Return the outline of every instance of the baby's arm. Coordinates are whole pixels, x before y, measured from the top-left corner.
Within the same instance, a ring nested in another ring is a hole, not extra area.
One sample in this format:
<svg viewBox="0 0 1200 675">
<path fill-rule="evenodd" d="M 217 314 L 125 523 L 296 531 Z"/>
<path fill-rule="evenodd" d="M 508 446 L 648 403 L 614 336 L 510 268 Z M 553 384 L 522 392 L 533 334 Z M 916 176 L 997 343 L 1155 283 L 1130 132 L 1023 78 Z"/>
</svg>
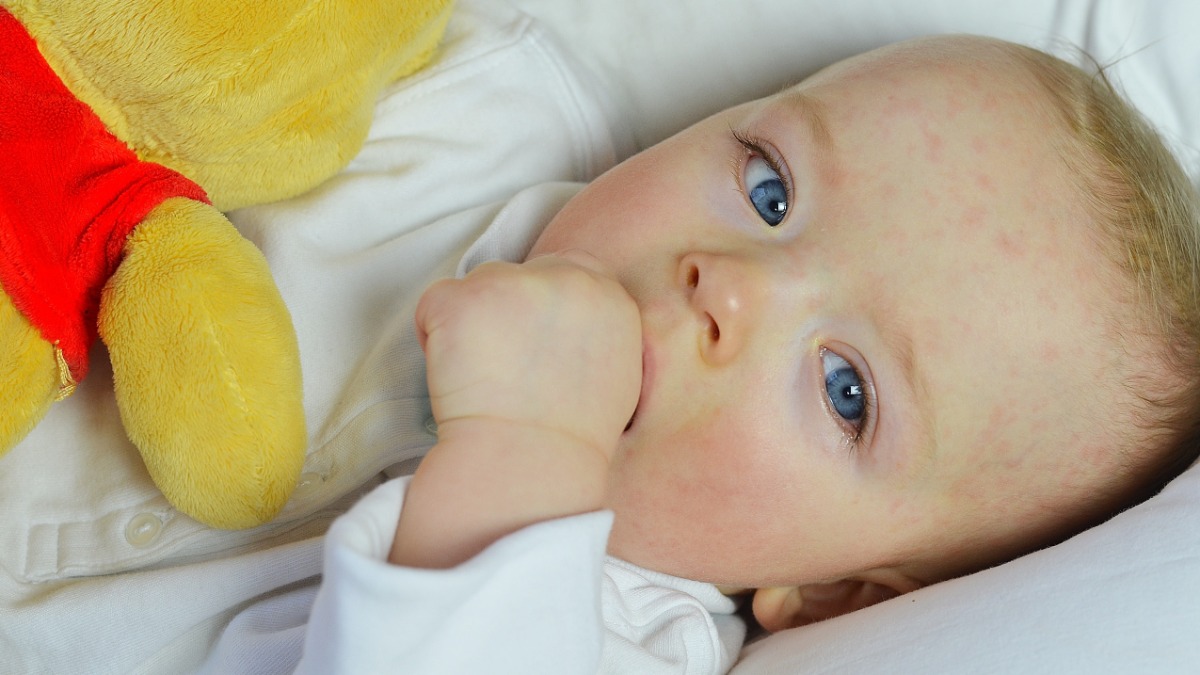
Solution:
<svg viewBox="0 0 1200 675">
<path fill-rule="evenodd" d="M 504 535 L 536 522 L 594 510 L 601 506 L 609 460 L 637 402 L 641 376 L 641 332 L 638 308 L 622 287 L 585 253 L 537 258 L 525 264 L 487 263 L 461 279 L 441 281 L 427 289 L 416 310 L 417 331 L 426 354 L 432 408 L 439 427 L 439 439 L 410 481 L 389 561 L 410 567 L 447 568 L 467 560 Z"/>
</svg>

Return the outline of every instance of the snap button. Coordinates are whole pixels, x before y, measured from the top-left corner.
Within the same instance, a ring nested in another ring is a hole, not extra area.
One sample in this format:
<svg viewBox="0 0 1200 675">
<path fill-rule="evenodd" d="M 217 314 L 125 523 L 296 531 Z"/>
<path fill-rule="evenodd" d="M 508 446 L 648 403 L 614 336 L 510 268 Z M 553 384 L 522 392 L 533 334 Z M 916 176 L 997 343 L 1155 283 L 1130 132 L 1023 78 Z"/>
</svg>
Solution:
<svg viewBox="0 0 1200 675">
<path fill-rule="evenodd" d="M 309 495 L 320 485 L 324 482 L 324 477 L 320 474 L 316 472 L 305 472 L 300 475 L 295 492 L 295 497 L 304 498 Z"/>
<path fill-rule="evenodd" d="M 160 534 L 163 524 L 162 519 L 152 513 L 141 513 L 132 518 L 125 529 L 125 538 L 130 545 L 141 548 L 150 545 Z"/>
<path fill-rule="evenodd" d="M 425 421 L 424 426 L 427 431 L 432 435 L 437 436 L 438 432 L 438 426 L 436 420 L 431 416 Z"/>
</svg>

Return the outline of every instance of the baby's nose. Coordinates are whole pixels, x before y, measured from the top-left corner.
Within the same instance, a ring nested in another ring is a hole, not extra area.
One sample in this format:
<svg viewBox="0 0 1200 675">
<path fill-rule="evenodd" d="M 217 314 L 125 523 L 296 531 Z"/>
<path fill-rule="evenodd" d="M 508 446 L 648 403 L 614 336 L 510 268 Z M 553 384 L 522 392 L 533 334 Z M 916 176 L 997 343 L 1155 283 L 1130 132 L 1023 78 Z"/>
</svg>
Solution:
<svg viewBox="0 0 1200 675">
<path fill-rule="evenodd" d="M 732 255 L 708 253 L 689 253 L 680 260 L 678 282 L 685 292 L 697 318 L 701 353 L 705 361 L 713 365 L 723 365 L 735 359 L 746 345 L 760 313 L 766 284 L 764 279 L 755 269 L 752 261 Z"/>
</svg>

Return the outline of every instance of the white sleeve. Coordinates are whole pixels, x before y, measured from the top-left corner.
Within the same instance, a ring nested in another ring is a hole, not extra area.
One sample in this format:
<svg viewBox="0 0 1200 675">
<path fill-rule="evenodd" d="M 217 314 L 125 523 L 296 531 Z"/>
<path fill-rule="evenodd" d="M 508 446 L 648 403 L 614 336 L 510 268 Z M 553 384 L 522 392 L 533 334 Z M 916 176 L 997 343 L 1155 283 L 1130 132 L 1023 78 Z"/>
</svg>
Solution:
<svg viewBox="0 0 1200 675">
<path fill-rule="evenodd" d="M 727 672 L 740 652 L 745 636 L 745 623 L 735 614 L 736 604 L 710 584 L 692 581 L 648 570 L 610 556 L 605 566 L 602 593 L 602 604 L 606 631 L 600 672 L 645 675 L 708 675 Z"/>
<path fill-rule="evenodd" d="M 727 672 L 739 652 L 745 627 L 734 613 L 735 604 L 712 586 L 646 570 L 604 554 L 613 514 L 602 511 L 535 524 L 502 538 L 469 561 L 449 570 L 412 569 L 387 563 L 409 476 L 378 486 L 331 526 L 325 540 L 323 580 L 320 587 L 304 586 L 257 602 L 232 619 L 201 673 L 315 673 L 319 674 L 395 672 L 521 674 L 628 673 L 640 675 L 708 675 Z"/>
<path fill-rule="evenodd" d="M 376 489 L 331 527 L 326 542 L 324 580 L 314 602 L 305 637 L 304 654 L 296 672 L 318 674 L 393 672 L 446 673 L 596 673 L 604 637 L 600 605 L 600 583 L 612 513 L 597 512 L 535 524 L 497 541 L 473 559 L 449 570 L 425 570 L 400 567 L 386 563 L 408 480 L 402 477 Z"/>
</svg>

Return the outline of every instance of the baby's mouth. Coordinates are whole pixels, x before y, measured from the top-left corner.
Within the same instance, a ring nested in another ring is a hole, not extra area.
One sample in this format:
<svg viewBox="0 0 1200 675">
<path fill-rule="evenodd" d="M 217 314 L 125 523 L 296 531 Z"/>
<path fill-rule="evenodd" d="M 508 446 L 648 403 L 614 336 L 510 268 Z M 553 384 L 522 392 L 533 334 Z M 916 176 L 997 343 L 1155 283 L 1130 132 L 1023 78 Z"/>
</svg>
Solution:
<svg viewBox="0 0 1200 675">
<path fill-rule="evenodd" d="M 628 432 L 633 426 L 642 407 L 644 401 L 646 401 L 653 372 L 653 360 L 651 351 L 648 343 L 643 342 L 642 367 L 642 373 L 641 384 L 638 401 L 636 402 L 634 410 L 623 432 Z"/>
<path fill-rule="evenodd" d="M 639 398 L 635 405 L 634 409 L 629 420 L 624 428 L 623 433 L 629 431 L 632 427 L 637 417 L 642 404 L 642 398 L 645 392 L 644 387 L 640 393 L 639 391 Z M 643 359 L 643 381 L 645 376 L 644 361 L 644 356 Z"/>
</svg>

